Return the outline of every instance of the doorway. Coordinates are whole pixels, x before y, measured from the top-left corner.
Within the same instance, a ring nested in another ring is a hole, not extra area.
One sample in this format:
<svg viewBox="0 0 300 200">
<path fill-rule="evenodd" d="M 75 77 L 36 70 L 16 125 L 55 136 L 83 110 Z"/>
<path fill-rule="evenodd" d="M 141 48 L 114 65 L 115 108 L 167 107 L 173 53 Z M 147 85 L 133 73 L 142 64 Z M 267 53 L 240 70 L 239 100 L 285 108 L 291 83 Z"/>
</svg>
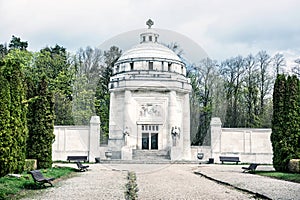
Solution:
<svg viewBox="0 0 300 200">
<path fill-rule="evenodd" d="M 141 130 L 142 128 L 142 149 L 145 150 L 157 150 L 158 148 L 158 139 L 159 125 L 142 125 Z"/>
</svg>

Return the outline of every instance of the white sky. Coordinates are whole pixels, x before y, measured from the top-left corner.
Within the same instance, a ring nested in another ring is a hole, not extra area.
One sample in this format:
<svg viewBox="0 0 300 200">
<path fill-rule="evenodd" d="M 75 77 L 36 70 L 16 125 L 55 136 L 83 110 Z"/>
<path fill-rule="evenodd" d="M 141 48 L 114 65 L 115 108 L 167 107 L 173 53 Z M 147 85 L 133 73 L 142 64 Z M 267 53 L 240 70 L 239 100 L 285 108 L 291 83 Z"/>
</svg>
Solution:
<svg viewBox="0 0 300 200">
<path fill-rule="evenodd" d="M 221 60 L 239 55 L 245 56 L 251 53 L 255 54 L 262 49 L 273 55 L 277 52 L 282 52 L 290 61 L 300 57 L 300 0 L 187 0 L 83 0 L 0 0 L 0 43 L 8 43 L 13 35 L 29 42 L 29 50 L 37 51 L 47 46 L 62 45 L 70 51 L 75 51 L 81 47 L 91 46 L 95 47 L 107 40 L 121 33 L 146 27 L 145 23 L 150 17 L 154 22 L 154 28 L 168 29 L 184 35 L 196 42 L 206 51 L 211 58 Z"/>
</svg>

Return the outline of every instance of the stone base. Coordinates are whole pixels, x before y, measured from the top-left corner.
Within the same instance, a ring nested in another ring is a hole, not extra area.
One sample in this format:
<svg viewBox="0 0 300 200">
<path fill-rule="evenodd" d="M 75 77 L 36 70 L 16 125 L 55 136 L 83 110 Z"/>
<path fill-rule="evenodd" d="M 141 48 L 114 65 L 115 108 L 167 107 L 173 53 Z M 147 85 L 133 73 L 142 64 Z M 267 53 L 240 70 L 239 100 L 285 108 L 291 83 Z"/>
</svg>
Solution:
<svg viewBox="0 0 300 200">
<path fill-rule="evenodd" d="M 182 158 L 182 149 L 179 147 L 173 146 L 175 147 L 171 147 L 170 153 L 170 157 L 172 161 L 179 160 L 183 159 Z"/>
<path fill-rule="evenodd" d="M 121 153 L 121 159 L 124 160 L 132 160 L 132 148 L 128 146 L 124 146 L 123 148 L 122 146 Z"/>
</svg>

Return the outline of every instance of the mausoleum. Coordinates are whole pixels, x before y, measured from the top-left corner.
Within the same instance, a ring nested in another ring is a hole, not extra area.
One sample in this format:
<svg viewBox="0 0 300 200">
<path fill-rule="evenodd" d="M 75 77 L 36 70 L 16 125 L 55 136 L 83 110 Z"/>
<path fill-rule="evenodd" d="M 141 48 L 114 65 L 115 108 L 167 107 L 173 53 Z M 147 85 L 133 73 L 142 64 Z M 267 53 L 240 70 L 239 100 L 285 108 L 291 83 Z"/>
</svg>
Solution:
<svg viewBox="0 0 300 200">
<path fill-rule="evenodd" d="M 189 94 L 191 90 L 190 80 L 186 76 L 186 67 L 180 58 L 171 49 L 159 43 L 159 33 L 152 28 L 153 22 L 149 19 L 147 22 L 148 28 L 140 34 L 140 43 L 123 53 L 113 67 L 113 75 L 110 80 L 109 86 L 110 90 L 110 105 L 109 128 L 108 148 L 111 153 L 111 159 L 116 159 L 129 160 L 143 158 L 151 156 L 157 158 L 162 156 L 166 159 L 175 160 L 191 160 L 190 133 L 190 115 Z"/>
</svg>

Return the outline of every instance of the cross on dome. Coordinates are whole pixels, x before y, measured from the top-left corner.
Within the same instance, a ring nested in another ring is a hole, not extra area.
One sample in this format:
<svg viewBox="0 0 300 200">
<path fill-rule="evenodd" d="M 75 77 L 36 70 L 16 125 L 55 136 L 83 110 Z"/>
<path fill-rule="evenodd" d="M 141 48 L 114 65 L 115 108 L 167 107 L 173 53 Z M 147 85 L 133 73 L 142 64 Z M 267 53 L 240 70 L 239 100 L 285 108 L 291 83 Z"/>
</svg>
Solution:
<svg viewBox="0 0 300 200">
<path fill-rule="evenodd" d="M 153 27 L 154 23 L 151 19 L 147 19 L 149 20 L 146 22 L 146 25 L 148 25 L 148 29 L 150 29 L 152 25 Z"/>
</svg>

